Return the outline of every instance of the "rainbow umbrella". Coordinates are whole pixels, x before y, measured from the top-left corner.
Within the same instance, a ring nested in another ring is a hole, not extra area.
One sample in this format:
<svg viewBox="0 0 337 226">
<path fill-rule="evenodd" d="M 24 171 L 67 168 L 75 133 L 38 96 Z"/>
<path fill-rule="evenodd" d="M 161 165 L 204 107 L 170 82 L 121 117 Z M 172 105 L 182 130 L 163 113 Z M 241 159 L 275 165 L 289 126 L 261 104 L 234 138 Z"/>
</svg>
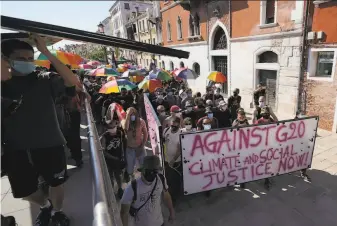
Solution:
<svg viewBox="0 0 337 226">
<path fill-rule="evenodd" d="M 111 68 L 96 68 L 98 69 L 94 69 L 90 72 L 92 76 L 118 76 L 120 75 L 115 69 Z"/>
<path fill-rule="evenodd" d="M 162 84 L 160 80 L 156 79 L 149 79 L 145 78 L 142 82 L 138 84 L 138 88 L 141 89 L 145 90 L 143 91 L 149 90 L 149 92 L 154 92 L 156 88 L 161 88 L 162 86 Z"/>
<path fill-rule="evenodd" d="M 173 71 L 173 74 L 177 77 L 183 79 L 191 78 L 195 78 L 197 76 L 193 75 L 196 73 L 194 71 L 187 68 L 179 68 L 181 69 L 177 69 Z"/>
<path fill-rule="evenodd" d="M 56 57 L 64 64 L 71 65 L 72 68 L 79 68 L 78 64 L 79 65 L 83 60 L 79 55 L 65 52 L 57 50 L 50 50 L 51 53 Z M 48 69 L 50 67 L 50 63 L 47 57 L 40 52 L 36 52 L 34 55 L 35 63 L 40 66 L 39 64 L 43 64 L 41 66 L 47 65 L 46 61 L 49 62 L 49 66 Z"/>
<path fill-rule="evenodd" d="M 141 75 L 140 71 L 134 70 L 130 70 L 123 72 L 123 73 L 121 77 L 123 78 L 127 78 L 131 76 L 137 76 Z"/>
<path fill-rule="evenodd" d="M 209 76 L 208 74 L 208 79 L 217 83 L 225 83 L 227 80 L 226 76 L 220 72 L 216 71 L 212 71 L 214 72 L 210 72 Z"/>
<path fill-rule="evenodd" d="M 152 79 L 157 79 L 163 81 L 167 81 L 171 80 L 171 76 L 170 73 L 164 70 L 159 70 L 159 69 L 155 71 L 151 71 L 149 74 L 149 78 Z"/>
<path fill-rule="evenodd" d="M 110 81 L 103 85 L 101 89 L 100 88 L 99 93 L 105 94 L 116 93 L 120 93 L 120 91 L 122 88 L 126 88 L 127 90 L 131 90 L 137 87 L 136 85 L 129 81 L 124 79 L 117 79 L 119 80 L 114 80 Z"/>
<path fill-rule="evenodd" d="M 134 83 L 138 83 L 143 81 L 145 77 L 146 76 L 131 76 L 129 77 L 130 81 L 132 81 Z"/>
<path fill-rule="evenodd" d="M 108 76 L 107 78 L 107 82 L 108 81 L 116 80 L 116 78 L 112 76 Z"/>
</svg>

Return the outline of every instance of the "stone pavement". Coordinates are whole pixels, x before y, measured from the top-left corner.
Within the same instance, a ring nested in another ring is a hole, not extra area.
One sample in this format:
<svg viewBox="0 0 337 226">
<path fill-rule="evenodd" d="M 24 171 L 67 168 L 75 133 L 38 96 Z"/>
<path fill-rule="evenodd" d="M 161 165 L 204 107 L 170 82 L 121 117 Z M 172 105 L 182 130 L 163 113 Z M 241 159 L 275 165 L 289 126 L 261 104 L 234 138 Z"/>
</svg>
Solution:
<svg viewBox="0 0 337 226">
<path fill-rule="evenodd" d="M 305 182 L 300 178 L 298 173 L 280 176 L 273 180 L 274 184 L 270 191 L 266 191 L 260 181 L 246 184 L 246 189 L 234 188 L 224 188 L 212 192 L 211 197 L 207 198 L 202 194 L 184 196 L 176 208 L 176 222 L 171 226 L 221 226 L 225 225 L 232 226 L 250 225 L 255 226 L 337 226 L 336 212 L 337 208 L 337 134 L 319 130 L 316 142 L 312 168 L 309 173 L 312 179 L 312 183 Z M 72 226 L 92 226 L 92 189 L 90 168 L 88 157 L 88 153 L 83 151 L 85 163 L 83 169 L 79 170 L 69 164 L 71 177 L 66 184 L 65 212 L 69 215 L 72 221 Z M 24 201 L 13 198 L 7 178 L 3 177 L 1 181 L 1 213 L 6 216 L 11 215 L 16 217 L 19 226 L 31 226 L 38 212 L 38 208 Z M 167 219 L 167 209 L 164 214 Z M 82 137 L 85 143 L 86 137 Z"/>
</svg>

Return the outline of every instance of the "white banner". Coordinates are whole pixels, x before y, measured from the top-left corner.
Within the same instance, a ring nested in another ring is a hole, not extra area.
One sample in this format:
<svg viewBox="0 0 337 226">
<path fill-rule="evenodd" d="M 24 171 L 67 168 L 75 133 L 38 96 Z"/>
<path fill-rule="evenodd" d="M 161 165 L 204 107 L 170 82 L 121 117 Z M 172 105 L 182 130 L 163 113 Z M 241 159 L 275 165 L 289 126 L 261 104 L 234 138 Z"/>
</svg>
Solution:
<svg viewBox="0 0 337 226">
<path fill-rule="evenodd" d="M 164 166 L 162 148 L 160 136 L 162 127 L 160 122 L 154 109 L 147 95 L 148 94 L 144 94 L 144 104 L 146 113 L 147 121 L 149 136 L 153 153 L 153 154 L 158 156 L 159 157 L 162 164 L 162 166 Z"/>
<path fill-rule="evenodd" d="M 220 130 L 203 131 L 198 133 L 188 133 L 180 135 L 182 153 L 184 193 L 186 195 L 205 191 L 275 176 L 308 168 L 311 164 L 316 136 L 318 121 L 318 117 L 310 117 L 301 119 L 282 121 L 272 124 L 256 125 L 238 128 L 231 128 Z"/>
</svg>

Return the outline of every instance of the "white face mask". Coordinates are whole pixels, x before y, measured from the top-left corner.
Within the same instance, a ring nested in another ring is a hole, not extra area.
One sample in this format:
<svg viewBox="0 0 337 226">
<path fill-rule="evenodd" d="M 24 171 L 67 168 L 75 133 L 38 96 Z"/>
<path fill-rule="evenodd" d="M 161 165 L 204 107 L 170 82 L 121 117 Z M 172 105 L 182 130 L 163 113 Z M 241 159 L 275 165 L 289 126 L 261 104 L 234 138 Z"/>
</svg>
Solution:
<svg viewBox="0 0 337 226">
<path fill-rule="evenodd" d="M 191 130 L 192 129 L 192 125 L 187 125 L 185 126 L 186 130 Z"/>
<path fill-rule="evenodd" d="M 158 94 L 157 99 L 163 99 L 163 95 L 159 95 Z"/>
<path fill-rule="evenodd" d="M 116 134 L 117 128 L 118 127 L 113 127 L 115 128 L 111 128 L 107 130 L 110 134 Z"/>
<path fill-rule="evenodd" d="M 186 110 L 187 112 L 191 112 L 193 109 L 193 107 L 187 107 Z"/>
<path fill-rule="evenodd" d="M 227 106 L 222 106 L 219 108 L 223 111 L 225 111 L 227 108 Z"/>
<path fill-rule="evenodd" d="M 265 105 L 265 103 L 263 102 L 259 102 L 259 107 L 264 107 Z"/>
<path fill-rule="evenodd" d="M 204 130 L 210 130 L 211 129 L 211 125 L 209 124 L 203 124 Z"/>
<path fill-rule="evenodd" d="M 166 112 L 160 112 L 161 117 L 162 116 L 165 116 L 166 114 Z"/>
</svg>

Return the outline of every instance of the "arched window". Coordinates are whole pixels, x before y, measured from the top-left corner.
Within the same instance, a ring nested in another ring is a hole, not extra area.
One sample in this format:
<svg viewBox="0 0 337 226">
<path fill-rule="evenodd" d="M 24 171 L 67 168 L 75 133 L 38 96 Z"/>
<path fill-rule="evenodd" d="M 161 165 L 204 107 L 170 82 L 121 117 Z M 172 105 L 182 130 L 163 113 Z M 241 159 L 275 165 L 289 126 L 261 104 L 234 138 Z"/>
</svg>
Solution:
<svg viewBox="0 0 337 226">
<path fill-rule="evenodd" d="M 174 64 L 171 60 L 170 62 L 170 70 L 173 71 L 174 69 Z"/>
<path fill-rule="evenodd" d="M 184 62 L 181 61 L 179 65 L 181 67 L 179 68 L 184 68 L 185 66 L 184 67 Z"/>
<path fill-rule="evenodd" d="M 182 39 L 182 22 L 180 16 L 178 16 L 177 23 L 177 37 L 178 39 Z"/>
<path fill-rule="evenodd" d="M 167 39 L 168 41 L 172 40 L 171 25 L 169 21 L 168 20 L 167 27 Z"/>
<path fill-rule="evenodd" d="M 166 62 L 162 61 L 162 68 L 165 69 L 165 63 Z"/>
<path fill-rule="evenodd" d="M 199 76 L 200 74 L 200 65 L 198 63 L 194 63 L 193 66 L 193 70 L 196 74 L 197 75 Z"/>
<path fill-rule="evenodd" d="M 190 14 L 189 21 L 189 32 L 190 36 L 195 36 L 194 23 L 194 16 L 193 18 L 192 14 Z"/>
<path fill-rule="evenodd" d="M 197 13 L 196 12 L 194 19 L 194 25 L 195 35 L 200 35 L 200 19 Z"/>
<path fill-rule="evenodd" d="M 214 37 L 213 51 L 214 50 L 227 49 L 227 38 L 225 33 L 223 29 L 219 27 L 218 27 Z"/>
<path fill-rule="evenodd" d="M 278 55 L 275 53 L 271 51 L 266 51 L 259 55 L 258 59 L 258 63 L 278 63 Z"/>
</svg>

